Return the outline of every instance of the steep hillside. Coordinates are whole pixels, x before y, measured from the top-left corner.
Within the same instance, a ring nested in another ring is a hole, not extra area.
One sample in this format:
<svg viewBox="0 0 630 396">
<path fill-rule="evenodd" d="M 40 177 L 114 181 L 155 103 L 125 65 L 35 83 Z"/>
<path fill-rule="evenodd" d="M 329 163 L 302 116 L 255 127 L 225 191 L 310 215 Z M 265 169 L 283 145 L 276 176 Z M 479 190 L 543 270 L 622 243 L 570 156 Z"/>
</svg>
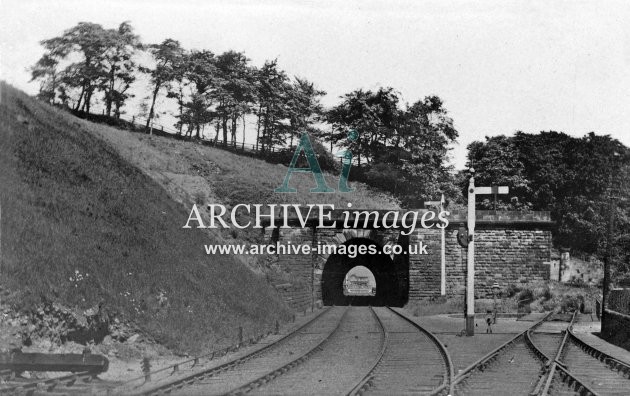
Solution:
<svg viewBox="0 0 630 396">
<path fill-rule="evenodd" d="M 347 209 L 346 203 L 351 202 L 354 208 L 387 209 L 399 209 L 399 203 L 389 195 L 374 191 L 364 184 L 356 182 L 350 182 L 355 191 L 348 193 L 312 194 L 309 190 L 316 185 L 311 174 L 294 174 L 289 184 L 299 192 L 288 194 L 275 193 L 274 189 L 282 184 L 288 166 L 275 164 L 192 142 L 126 131 L 99 124 L 90 124 L 88 130 L 108 143 L 127 160 L 142 170 L 167 190 L 173 199 L 184 204 L 188 209 L 196 202 L 202 211 L 206 210 L 205 204 L 224 204 L 229 208 L 237 204 L 334 204 L 336 208 Z M 297 288 L 307 288 L 311 285 L 303 285 L 284 269 L 271 266 L 264 256 L 243 255 L 235 257 L 258 273 L 264 273 L 269 282 L 276 285 L 290 283 Z M 223 240 L 232 243 L 263 243 L 263 235 L 259 229 L 231 229 L 217 231 Z M 339 174 L 325 174 L 328 185 L 336 189 Z"/>
<path fill-rule="evenodd" d="M 37 101 L 1 82 L 0 125 L 0 176 L 1 232 L 0 284 L 12 292 L 9 302 L 19 309 L 26 310 L 44 301 L 60 303 L 70 307 L 88 308 L 99 304 L 112 315 L 134 322 L 161 342 L 181 350 L 193 350 L 211 346 L 214 341 L 232 338 L 235 327 L 243 326 L 248 333 L 288 318 L 287 308 L 275 291 L 258 275 L 231 256 L 205 256 L 203 244 L 220 240 L 220 236 L 181 229 L 188 211 L 157 183 L 126 160 L 114 149 L 91 132 L 94 125 Z"/>
</svg>

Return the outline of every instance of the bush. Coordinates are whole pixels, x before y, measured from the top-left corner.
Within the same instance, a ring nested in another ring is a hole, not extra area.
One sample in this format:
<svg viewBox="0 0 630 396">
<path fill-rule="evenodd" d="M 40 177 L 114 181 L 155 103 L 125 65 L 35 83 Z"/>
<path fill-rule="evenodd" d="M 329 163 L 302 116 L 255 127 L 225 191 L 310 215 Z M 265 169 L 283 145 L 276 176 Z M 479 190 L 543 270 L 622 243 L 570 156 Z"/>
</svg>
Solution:
<svg viewBox="0 0 630 396">
<path fill-rule="evenodd" d="M 512 298 L 513 297 L 523 289 L 514 284 L 509 284 L 506 289 L 506 294 L 508 298 Z"/>
<path fill-rule="evenodd" d="M 581 296 L 571 295 L 563 295 L 561 301 L 561 311 L 564 312 L 573 312 L 579 309 L 579 308 L 581 301 Z"/>
<path fill-rule="evenodd" d="M 518 295 L 517 298 L 519 305 L 519 306 L 528 304 L 534 301 L 534 294 L 531 289 L 525 288 L 527 289 L 523 289 Z"/>
<path fill-rule="evenodd" d="M 582 288 L 587 286 L 586 282 L 580 277 L 573 276 L 569 282 L 567 282 L 567 285 L 574 287 L 577 287 Z"/>
<path fill-rule="evenodd" d="M 537 287 L 534 291 L 534 295 L 536 299 L 541 299 L 545 301 L 552 299 L 553 296 L 551 291 L 548 285 L 544 285 L 541 287 Z"/>
<path fill-rule="evenodd" d="M 543 301 L 541 305 L 545 312 L 546 311 L 553 311 L 556 307 L 556 303 L 552 300 L 551 299 L 549 300 Z"/>
</svg>

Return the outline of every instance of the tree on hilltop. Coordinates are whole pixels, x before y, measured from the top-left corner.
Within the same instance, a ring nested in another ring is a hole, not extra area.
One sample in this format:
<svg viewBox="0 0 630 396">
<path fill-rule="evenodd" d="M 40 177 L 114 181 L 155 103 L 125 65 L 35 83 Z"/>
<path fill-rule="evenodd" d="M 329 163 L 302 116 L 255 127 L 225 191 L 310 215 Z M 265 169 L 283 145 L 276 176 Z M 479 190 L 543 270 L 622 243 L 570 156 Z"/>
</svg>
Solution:
<svg viewBox="0 0 630 396">
<path fill-rule="evenodd" d="M 133 33 L 133 29 L 128 22 L 122 22 L 117 29 L 109 29 L 105 31 L 104 42 L 105 53 L 103 55 L 103 64 L 104 74 L 100 89 L 103 90 L 107 116 L 112 116 L 112 107 L 115 107 L 114 112 L 118 119 L 120 116 L 120 109 L 131 95 L 127 91 L 136 78 L 136 64 L 132 58 L 136 51 L 142 47 L 138 36 Z"/>
<path fill-rule="evenodd" d="M 244 123 L 244 116 L 252 112 L 252 107 L 256 100 L 255 69 L 249 65 L 249 60 L 243 53 L 234 51 L 228 51 L 216 57 L 217 78 L 215 82 L 215 87 L 213 95 L 217 101 L 215 112 L 220 121 L 220 127 L 223 133 L 223 144 L 228 145 L 228 129 L 231 136 L 231 145 L 236 146 L 236 135 L 238 120 L 242 118 Z"/>
<path fill-rule="evenodd" d="M 114 106 L 117 116 L 129 95 L 127 91 L 135 79 L 135 64 L 132 59 L 134 53 L 140 46 L 139 37 L 133 34 L 133 30 L 129 22 L 124 22 L 116 29 L 105 29 L 99 24 L 81 22 L 67 30 L 60 36 L 45 40 L 41 42 L 46 51 L 42 57 L 32 68 L 32 80 L 42 80 L 43 95 L 54 103 L 58 94 L 63 103 L 74 102 L 73 109 L 90 113 L 95 93 L 102 92 L 109 116 Z M 65 65 L 63 69 L 58 69 Z"/>
<path fill-rule="evenodd" d="M 392 88 L 380 88 L 376 91 L 357 90 L 342 96 L 342 102 L 327 112 L 327 120 L 332 126 L 332 133 L 324 138 L 341 148 L 351 150 L 360 168 L 352 172 L 362 181 L 395 194 L 408 206 L 421 206 L 423 201 L 437 198 L 443 192 L 453 200 L 458 200 L 461 196 L 454 182 L 453 170 L 447 163 L 450 146 L 459 136 L 440 98 L 436 96 L 429 96 L 411 105 L 401 106 L 398 93 Z M 349 130 L 356 130 L 359 136 L 356 140 L 347 139 Z"/>
<path fill-rule="evenodd" d="M 152 87 L 151 102 L 146 123 L 146 129 L 148 129 L 155 114 L 155 106 L 156 100 L 161 89 L 168 88 L 168 84 L 177 78 L 177 68 L 182 61 L 185 53 L 184 49 L 180 45 L 179 41 L 171 39 L 165 39 L 162 43 L 149 45 L 148 50 L 152 56 L 155 63 L 154 68 L 141 67 L 140 70 L 150 76 Z"/>
<path fill-rule="evenodd" d="M 468 163 L 475 168 L 475 183 L 481 185 L 506 185 L 510 187 L 509 199 L 498 203 L 498 209 L 523 210 L 549 210 L 555 223 L 554 240 L 558 245 L 575 249 L 581 252 L 603 256 L 607 238 L 607 228 L 610 215 L 610 196 L 615 197 L 614 209 L 616 220 L 613 244 L 617 265 L 630 271 L 630 218 L 630 203 L 622 198 L 630 196 L 630 149 L 608 135 L 597 135 L 592 132 L 580 138 L 573 137 L 561 132 L 549 131 L 536 134 L 518 132 L 512 137 L 503 136 L 487 137 L 484 142 L 474 142 L 469 145 Z M 489 209 L 493 207 L 493 203 L 486 199 L 479 203 L 479 207 Z M 462 180 L 461 188 L 466 189 L 467 180 Z"/>
</svg>

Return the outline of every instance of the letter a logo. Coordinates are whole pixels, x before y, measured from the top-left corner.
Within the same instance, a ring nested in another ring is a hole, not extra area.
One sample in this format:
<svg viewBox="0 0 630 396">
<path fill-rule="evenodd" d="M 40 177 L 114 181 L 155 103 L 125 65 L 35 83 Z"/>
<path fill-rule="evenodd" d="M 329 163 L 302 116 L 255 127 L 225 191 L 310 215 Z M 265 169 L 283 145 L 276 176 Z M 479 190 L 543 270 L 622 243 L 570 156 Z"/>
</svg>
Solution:
<svg viewBox="0 0 630 396">
<path fill-rule="evenodd" d="M 284 193 L 296 193 L 297 189 L 288 186 L 291 176 L 294 172 L 301 173 L 312 173 L 318 186 L 309 190 L 312 192 L 319 192 L 323 193 L 334 192 L 335 190 L 327 186 L 326 182 L 315 154 L 308 133 L 302 133 L 297 147 L 291 161 L 282 185 L 274 190 L 275 192 Z M 296 164 L 301 150 L 304 150 L 305 155 L 309 165 L 309 168 L 296 168 Z"/>
</svg>

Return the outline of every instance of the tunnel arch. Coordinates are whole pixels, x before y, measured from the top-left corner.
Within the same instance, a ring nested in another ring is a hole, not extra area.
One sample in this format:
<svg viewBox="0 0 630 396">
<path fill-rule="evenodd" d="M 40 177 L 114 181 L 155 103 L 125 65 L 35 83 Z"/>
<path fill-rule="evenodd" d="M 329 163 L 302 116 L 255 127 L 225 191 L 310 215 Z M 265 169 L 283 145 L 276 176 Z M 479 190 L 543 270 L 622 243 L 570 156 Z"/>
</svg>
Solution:
<svg viewBox="0 0 630 396">
<path fill-rule="evenodd" d="M 381 245 L 376 241 L 363 237 L 358 237 L 345 241 L 342 245 L 351 246 L 367 246 L 366 250 L 371 246 L 376 250 L 377 254 L 358 254 L 353 258 L 348 255 L 330 254 L 323 268 L 321 281 L 322 301 L 324 305 L 360 305 L 383 306 L 402 306 L 408 299 L 406 288 L 400 286 L 409 280 L 401 273 L 399 266 L 392 257 L 383 253 Z M 374 296 L 353 296 L 344 294 L 344 282 L 346 274 L 353 268 L 359 266 L 366 267 L 374 276 L 376 283 L 376 292 Z"/>
</svg>

